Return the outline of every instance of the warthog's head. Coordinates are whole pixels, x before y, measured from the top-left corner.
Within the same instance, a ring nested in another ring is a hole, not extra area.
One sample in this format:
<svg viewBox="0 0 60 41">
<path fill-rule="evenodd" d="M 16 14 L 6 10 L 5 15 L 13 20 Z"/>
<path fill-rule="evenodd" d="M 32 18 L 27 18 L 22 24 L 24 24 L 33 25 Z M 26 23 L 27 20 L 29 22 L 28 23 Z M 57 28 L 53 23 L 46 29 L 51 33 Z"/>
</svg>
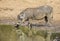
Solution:
<svg viewBox="0 0 60 41">
<path fill-rule="evenodd" d="M 18 14 L 18 19 L 22 22 L 26 21 L 25 20 L 25 14 L 20 14 L 19 16 Z"/>
</svg>

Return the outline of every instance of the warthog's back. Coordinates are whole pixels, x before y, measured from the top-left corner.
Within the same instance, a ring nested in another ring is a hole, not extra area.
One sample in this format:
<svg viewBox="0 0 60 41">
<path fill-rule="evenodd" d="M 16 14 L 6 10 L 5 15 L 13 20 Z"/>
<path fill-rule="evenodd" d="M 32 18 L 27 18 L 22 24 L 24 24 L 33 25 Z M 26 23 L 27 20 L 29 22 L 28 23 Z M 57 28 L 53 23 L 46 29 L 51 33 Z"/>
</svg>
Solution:
<svg viewBox="0 0 60 41">
<path fill-rule="evenodd" d="M 34 9 L 34 12 L 35 18 L 39 19 L 44 17 L 45 16 L 51 15 L 52 11 L 53 8 L 51 6 L 45 5 L 47 6 L 41 6 L 37 8 Z"/>
</svg>

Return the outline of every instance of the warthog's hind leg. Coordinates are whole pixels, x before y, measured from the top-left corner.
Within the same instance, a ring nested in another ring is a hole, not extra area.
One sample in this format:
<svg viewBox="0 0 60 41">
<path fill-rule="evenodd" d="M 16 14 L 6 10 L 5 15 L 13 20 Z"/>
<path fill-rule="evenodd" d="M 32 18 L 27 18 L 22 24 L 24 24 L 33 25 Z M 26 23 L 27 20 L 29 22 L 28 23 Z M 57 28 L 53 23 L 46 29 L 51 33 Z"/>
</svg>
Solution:
<svg viewBox="0 0 60 41">
<path fill-rule="evenodd" d="M 52 26 L 53 21 L 53 17 L 48 17 L 48 21 L 47 24 L 48 26 Z"/>
<path fill-rule="evenodd" d="M 45 25 L 48 25 L 48 17 L 46 16 L 44 17 Z"/>
</svg>

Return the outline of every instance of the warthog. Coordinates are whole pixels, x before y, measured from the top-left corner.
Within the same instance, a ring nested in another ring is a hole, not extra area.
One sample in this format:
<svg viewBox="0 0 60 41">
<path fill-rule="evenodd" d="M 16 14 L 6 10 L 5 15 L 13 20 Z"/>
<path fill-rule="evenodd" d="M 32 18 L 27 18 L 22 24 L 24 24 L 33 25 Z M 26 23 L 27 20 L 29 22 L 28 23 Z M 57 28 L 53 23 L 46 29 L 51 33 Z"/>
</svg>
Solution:
<svg viewBox="0 0 60 41">
<path fill-rule="evenodd" d="M 53 8 L 52 7 L 48 5 L 46 5 L 42 6 L 33 8 L 27 8 L 21 12 L 18 16 L 18 19 L 22 22 L 28 21 L 30 20 L 28 19 L 37 20 L 46 19 L 44 20 L 46 23 L 50 23 L 53 16 L 52 15 Z M 29 22 L 29 23 L 30 23 L 31 22 Z"/>
</svg>

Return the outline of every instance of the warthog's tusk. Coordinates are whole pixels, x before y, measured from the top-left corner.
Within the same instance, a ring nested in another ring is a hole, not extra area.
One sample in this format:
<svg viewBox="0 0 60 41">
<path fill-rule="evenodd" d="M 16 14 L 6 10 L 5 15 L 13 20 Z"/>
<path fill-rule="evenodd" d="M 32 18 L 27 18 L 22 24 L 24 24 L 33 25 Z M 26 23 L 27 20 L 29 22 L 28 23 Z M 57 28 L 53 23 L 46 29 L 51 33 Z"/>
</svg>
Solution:
<svg viewBox="0 0 60 41">
<path fill-rule="evenodd" d="M 24 18 L 22 21 L 22 24 L 25 20 Z"/>
</svg>

